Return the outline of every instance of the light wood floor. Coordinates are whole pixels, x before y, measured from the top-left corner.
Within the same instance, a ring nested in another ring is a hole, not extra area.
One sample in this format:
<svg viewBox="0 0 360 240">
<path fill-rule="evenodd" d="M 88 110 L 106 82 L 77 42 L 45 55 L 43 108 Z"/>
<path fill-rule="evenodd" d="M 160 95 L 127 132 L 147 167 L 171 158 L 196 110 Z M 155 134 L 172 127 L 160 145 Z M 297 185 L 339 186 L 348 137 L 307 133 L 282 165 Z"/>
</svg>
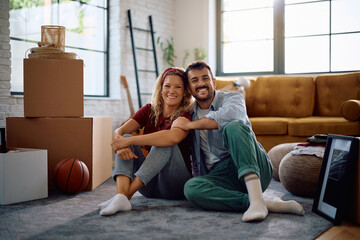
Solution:
<svg viewBox="0 0 360 240">
<path fill-rule="evenodd" d="M 356 225 L 347 221 L 343 221 L 341 225 L 338 226 L 334 226 L 329 229 L 317 238 L 315 239 L 318 240 L 359 240 L 360 238 L 360 225 Z"/>
</svg>

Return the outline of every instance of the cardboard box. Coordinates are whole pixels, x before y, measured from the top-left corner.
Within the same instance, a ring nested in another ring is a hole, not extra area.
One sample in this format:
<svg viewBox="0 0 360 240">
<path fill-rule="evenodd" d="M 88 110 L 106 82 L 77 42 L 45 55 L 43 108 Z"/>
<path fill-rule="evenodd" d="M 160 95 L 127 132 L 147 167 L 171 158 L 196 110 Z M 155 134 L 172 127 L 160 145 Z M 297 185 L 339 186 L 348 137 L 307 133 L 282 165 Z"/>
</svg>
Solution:
<svg viewBox="0 0 360 240">
<path fill-rule="evenodd" d="M 75 59 L 68 60 L 66 59 L 24 59 L 24 117 L 82 117 L 84 114 L 83 79 L 83 61 Z"/>
<path fill-rule="evenodd" d="M 15 149 L 15 151 L 4 153 L 0 153 L 0 204 L 3 205 L 44 198 L 48 197 L 47 150 L 27 149 Z"/>
<path fill-rule="evenodd" d="M 48 150 L 48 176 L 49 190 L 56 189 L 53 180 L 53 169 L 58 162 L 66 158 L 71 157 L 77 158 L 85 163 L 89 170 L 90 176 L 89 183 L 85 190 L 92 190 L 109 178 L 112 173 L 112 150 L 110 145 L 112 136 L 112 117 L 94 117 L 72 118 L 33 118 L 11 117 L 6 119 L 7 137 L 7 146 L 12 147 L 39 148 Z"/>
</svg>

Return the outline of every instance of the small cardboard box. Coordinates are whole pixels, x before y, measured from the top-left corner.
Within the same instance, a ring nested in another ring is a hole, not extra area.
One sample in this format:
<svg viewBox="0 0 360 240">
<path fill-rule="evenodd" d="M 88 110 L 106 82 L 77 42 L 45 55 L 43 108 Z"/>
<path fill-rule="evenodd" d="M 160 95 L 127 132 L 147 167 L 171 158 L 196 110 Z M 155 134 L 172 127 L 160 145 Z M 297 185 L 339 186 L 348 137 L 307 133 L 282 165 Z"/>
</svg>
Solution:
<svg viewBox="0 0 360 240">
<path fill-rule="evenodd" d="M 27 149 L 20 148 L 6 153 L 0 153 L 0 204 L 2 205 L 28 201 L 48 197 L 48 185 L 47 150 Z"/>
<path fill-rule="evenodd" d="M 85 190 L 92 190 L 109 178 L 112 173 L 112 151 L 111 147 L 112 129 L 112 117 L 94 117 L 72 118 L 33 118 L 11 117 L 6 119 L 7 137 L 7 146 L 12 147 L 39 148 L 48 150 L 48 176 L 49 190 L 56 189 L 53 180 L 53 170 L 57 163 L 66 158 L 72 157 L 77 158 L 85 163 L 89 171 L 90 175 L 89 183 Z"/>
<path fill-rule="evenodd" d="M 83 79 L 83 61 L 76 59 L 24 59 L 24 117 L 82 117 L 84 114 Z"/>
</svg>

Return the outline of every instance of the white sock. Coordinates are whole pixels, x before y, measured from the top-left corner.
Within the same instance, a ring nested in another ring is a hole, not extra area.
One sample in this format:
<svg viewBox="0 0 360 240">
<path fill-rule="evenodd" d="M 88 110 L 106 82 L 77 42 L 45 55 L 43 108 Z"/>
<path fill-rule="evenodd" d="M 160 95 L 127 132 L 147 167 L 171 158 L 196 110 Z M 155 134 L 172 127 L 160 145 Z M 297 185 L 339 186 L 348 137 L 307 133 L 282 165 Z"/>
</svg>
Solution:
<svg viewBox="0 0 360 240">
<path fill-rule="evenodd" d="M 250 204 L 249 208 L 245 212 L 242 219 L 244 222 L 265 220 L 264 219 L 268 216 L 268 211 L 264 198 L 263 198 L 261 185 L 259 177 L 255 174 L 250 174 L 244 177 L 244 178 L 248 192 Z"/>
<path fill-rule="evenodd" d="M 103 209 L 107 207 L 113 199 L 115 196 L 113 196 L 113 197 L 99 204 L 98 205 L 99 209 Z"/>
<path fill-rule="evenodd" d="M 288 213 L 300 215 L 304 215 L 305 212 L 302 206 L 302 205 L 295 201 L 294 200 L 284 201 L 279 198 L 274 198 L 276 199 L 266 200 L 265 200 L 267 208 L 272 212 L 283 213 Z"/>
<path fill-rule="evenodd" d="M 105 208 L 100 211 L 100 215 L 104 216 L 105 215 L 110 215 L 114 214 L 119 211 L 129 211 L 131 210 L 131 206 L 130 202 L 126 196 L 122 194 L 116 194 L 106 208 Z"/>
</svg>

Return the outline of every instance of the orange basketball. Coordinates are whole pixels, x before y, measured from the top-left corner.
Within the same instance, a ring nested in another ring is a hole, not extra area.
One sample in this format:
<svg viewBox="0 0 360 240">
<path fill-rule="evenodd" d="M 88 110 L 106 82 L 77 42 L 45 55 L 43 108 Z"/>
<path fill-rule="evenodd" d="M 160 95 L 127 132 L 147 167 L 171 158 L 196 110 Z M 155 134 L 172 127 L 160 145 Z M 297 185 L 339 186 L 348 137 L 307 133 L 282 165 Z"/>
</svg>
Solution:
<svg viewBox="0 0 360 240">
<path fill-rule="evenodd" d="M 62 191 L 68 194 L 74 194 L 83 191 L 87 185 L 89 181 L 89 172 L 87 166 L 83 162 L 78 159 L 74 158 L 68 158 L 61 161 L 55 166 L 54 171 L 54 182 L 57 188 Z"/>
</svg>

